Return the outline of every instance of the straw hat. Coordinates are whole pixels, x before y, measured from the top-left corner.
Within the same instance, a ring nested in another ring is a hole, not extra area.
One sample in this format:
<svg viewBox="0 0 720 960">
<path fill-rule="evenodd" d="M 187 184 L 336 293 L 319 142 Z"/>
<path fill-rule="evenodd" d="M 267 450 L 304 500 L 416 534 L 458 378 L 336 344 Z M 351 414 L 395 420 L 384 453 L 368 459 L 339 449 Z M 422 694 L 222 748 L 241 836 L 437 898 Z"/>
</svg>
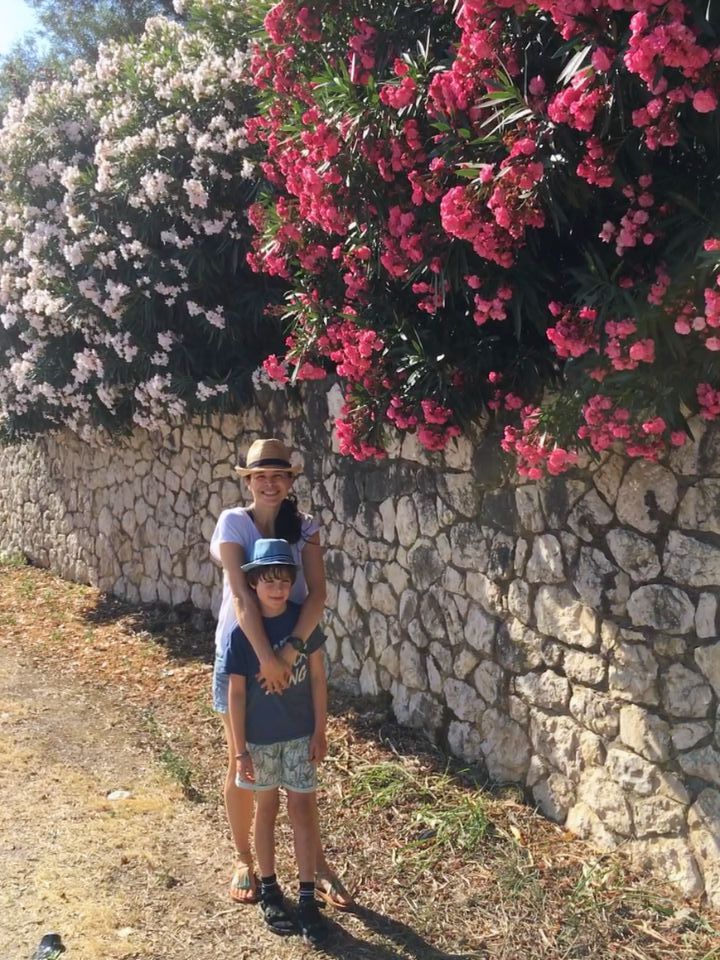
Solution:
<svg viewBox="0 0 720 960">
<path fill-rule="evenodd" d="M 289 472 L 294 476 L 300 473 L 302 468 L 290 462 L 291 453 L 288 447 L 281 441 L 270 437 L 269 439 L 259 439 L 253 442 L 247 453 L 245 466 L 236 466 L 235 470 L 241 476 L 245 477 L 257 472 L 272 470 Z"/>
</svg>

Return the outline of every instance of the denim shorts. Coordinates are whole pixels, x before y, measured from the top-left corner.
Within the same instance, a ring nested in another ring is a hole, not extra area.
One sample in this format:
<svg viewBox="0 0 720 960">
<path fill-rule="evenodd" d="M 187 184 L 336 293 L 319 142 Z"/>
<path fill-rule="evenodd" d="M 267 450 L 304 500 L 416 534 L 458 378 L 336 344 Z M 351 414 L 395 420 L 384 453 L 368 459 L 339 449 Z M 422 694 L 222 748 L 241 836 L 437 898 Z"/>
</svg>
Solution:
<svg viewBox="0 0 720 960">
<path fill-rule="evenodd" d="M 267 791 L 281 786 L 290 791 L 301 793 L 311 793 L 317 790 L 317 767 L 308 759 L 310 738 L 306 737 L 265 745 L 247 744 L 253 763 L 255 782 L 251 783 L 236 778 L 236 787 L 256 791 Z"/>
<path fill-rule="evenodd" d="M 212 693 L 213 709 L 217 712 L 223 714 L 228 714 L 228 704 L 229 674 L 222 671 L 222 658 L 216 657 L 213 670 L 212 685 Z"/>
</svg>

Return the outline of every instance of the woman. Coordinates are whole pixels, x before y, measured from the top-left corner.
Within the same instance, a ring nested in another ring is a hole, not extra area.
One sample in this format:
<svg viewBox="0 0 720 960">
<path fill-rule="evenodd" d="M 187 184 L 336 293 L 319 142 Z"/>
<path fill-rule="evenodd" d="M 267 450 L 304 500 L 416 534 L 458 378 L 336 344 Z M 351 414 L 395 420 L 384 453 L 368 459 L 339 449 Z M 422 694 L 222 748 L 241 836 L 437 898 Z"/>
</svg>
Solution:
<svg viewBox="0 0 720 960">
<path fill-rule="evenodd" d="M 282 538 L 288 541 L 299 570 L 289 599 L 302 605 L 294 635 L 305 641 L 322 618 L 326 595 L 324 565 L 317 520 L 298 511 L 295 497 L 291 494 L 292 482 L 301 469 L 292 465 L 288 448 L 278 439 L 259 439 L 248 450 L 245 467 L 236 467 L 237 473 L 245 479 L 252 499 L 248 508 L 236 507 L 222 512 L 211 540 L 211 555 L 223 566 L 223 594 L 216 633 L 216 660 L 213 678 L 213 706 L 222 715 L 228 752 L 228 766 L 224 789 L 224 800 L 238 861 L 230 886 L 230 896 L 239 903 L 255 903 L 258 896 L 258 880 L 254 872 L 250 843 L 253 812 L 253 795 L 235 787 L 236 758 L 227 709 L 228 676 L 219 669 L 218 661 L 223 655 L 233 629 L 238 624 L 251 642 L 260 663 L 260 676 L 268 692 L 281 692 L 287 685 L 296 651 L 289 643 L 277 653 L 272 650 L 263 626 L 259 608 L 241 567 L 246 561 L 256 540 L 262 538 Z M 323 852 L 316 815 L 316 896 L 341 910 L 353 905 L 352 897 L 328 865 Z"/>
</svg>

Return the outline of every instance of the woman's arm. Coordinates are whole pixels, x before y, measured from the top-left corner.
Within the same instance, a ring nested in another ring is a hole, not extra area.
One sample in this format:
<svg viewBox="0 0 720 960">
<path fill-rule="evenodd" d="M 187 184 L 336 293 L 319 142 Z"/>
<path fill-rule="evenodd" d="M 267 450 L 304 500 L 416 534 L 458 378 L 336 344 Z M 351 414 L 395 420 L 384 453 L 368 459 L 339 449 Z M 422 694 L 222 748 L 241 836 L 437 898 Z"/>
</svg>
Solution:
<svg viewBox="0 0 720 960">
<path fill-rule="evenodd" d="M 298 620 L 292 634 L 306 641 L 322 618 L 326 601 L 326 583 L 323 552 L 320 542 L 319 533 L 315 532 L 306 542 L 301 553 L 303 570 L 308 590 L 308 594 L 302 605 Z"/>
<path fill-rule="evenodd" d="M 260 664 L 260 675 L 268 692 L 279 693 L 287 687 L 291 670 L 285 662 L 274 653 L 264 628 L 260 611 L 255 594 L 249 586 L 241 567 L 245 560 L 244 551 L 239 543 L 227 541 L 219 545 L 220 558 L 227 577 L 233 600 L 233 607 L 238 624 L 251 644 Z"/>
<path fill-rule="evenodd" d="M 324 657 L 322 647 L 311 653 L 308 657 L 314 717 L 314 731 L 310 739 L 309 760 L 318 763 L 325 759 L 327 751 L 326 729 L 327 717 L 327 684 Z"/>
<path fill-rule="evenodd" d="M 253 777 L 252 763 L 249 756 L 246 739 L 246 678 L 238 674 L 230 674 L 228 698 L 228 710 L 234 745 L 237 772 L 243 780 L 251 781 Z"/>
</svg>

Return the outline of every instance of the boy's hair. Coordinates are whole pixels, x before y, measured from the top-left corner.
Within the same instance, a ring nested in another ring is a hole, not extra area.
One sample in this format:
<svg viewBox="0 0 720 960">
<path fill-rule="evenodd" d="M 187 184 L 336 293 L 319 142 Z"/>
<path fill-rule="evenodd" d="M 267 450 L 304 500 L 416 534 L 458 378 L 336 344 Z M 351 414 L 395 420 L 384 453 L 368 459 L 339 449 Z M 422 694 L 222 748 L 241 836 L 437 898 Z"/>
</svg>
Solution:
<svg viewBox="0 0 720 960">
<path fill-rule="evenodd" d="M 292 585 L 295 581 L 297 572 L 296 567 L 283 564 L 274 564 L 257 568 L 247 573 L 247 582 L 252 587 L 256 587 L 259 580 L 269 581 L 276 580 L 282 580 L 289 581 Z"/>
</svg>

